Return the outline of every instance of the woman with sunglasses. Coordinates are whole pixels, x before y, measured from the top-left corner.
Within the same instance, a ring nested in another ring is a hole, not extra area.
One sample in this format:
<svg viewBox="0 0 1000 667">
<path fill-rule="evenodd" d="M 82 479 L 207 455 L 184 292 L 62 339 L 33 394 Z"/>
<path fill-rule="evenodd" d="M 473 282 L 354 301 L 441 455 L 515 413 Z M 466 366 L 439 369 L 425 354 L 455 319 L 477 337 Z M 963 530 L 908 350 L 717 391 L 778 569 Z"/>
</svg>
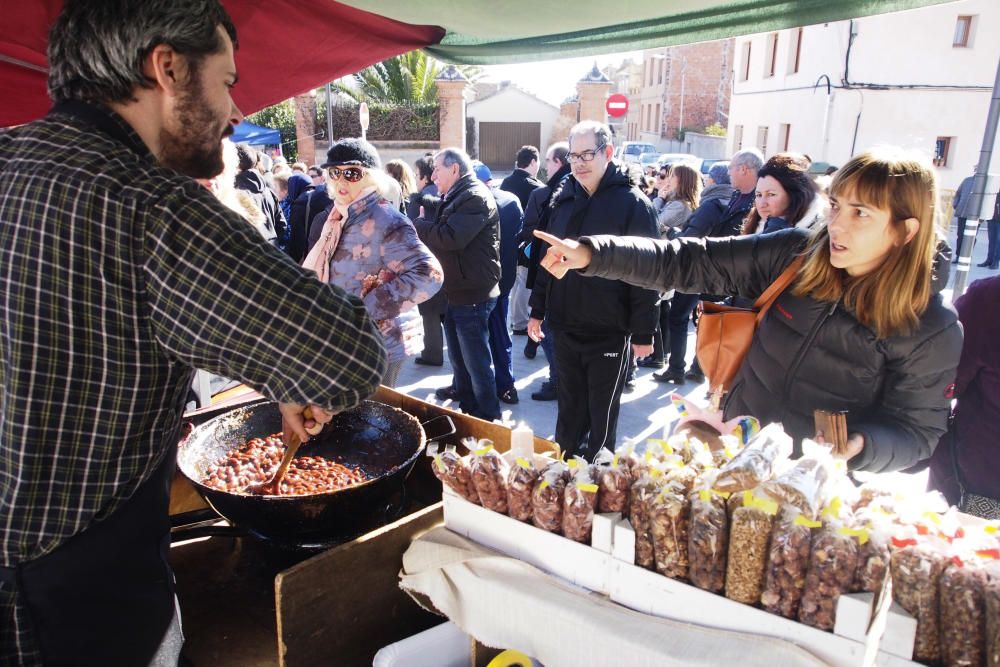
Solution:
<svg viewBox="0 0 1000 667">
<path fill-rule="evenodd" d="M 557 276 L 578 268 L 578 275 L 622 280 L 641 287 L 757 297 L 800 255 L 804 260 L 790 287 L 779 296 L 758 327 L 749 350 L 723 404 L 723 418 L 751 414 L 764 423 L 780 422 L 796 442 L 815 436 L 813 410 L 846 411 L 849 436 L 846 451 L 841 453 L 851 468 L 876 472 L 904 469 L 929 456 L 946 428 L 963 336 L 955 311 L 944 304 L 940 292 L 947 282 L 948 257 L 938 249 L 939 234 L 935 222 L 937 193 L 935 169 L 924 159 L 887 149 L 858 155 L 837 172 L 831 184 L 831 211 L 828 223 L 812 230 L 790 229 L 768 234 L 713 239 L 679 238 L 669 242 L 627 237 L 593 236 L 570 241 L 535 232 L 551 245 L 541 265 Z"/>
<path fill-rule="evenodd" d="M 384 199 L 390 189 L 389 177 L 380 170 L 380 159 L 374 147 L 366 141 L 358 139 L 343 139 L 332 146 L 322 167 L 327 170 L 327 191 L 332 200 L 319 240 L 309 253 L 302 265 L 317 272 L 320 278 L 360 298 L 383 335 L 389 362 L 382 384 L 394 387 L 406 356 L 419 350 L 422 326 L 415 307 L 439 291 L 443 281 L 441 265 L 419 238 L 410 220 Z"/>
</svg>

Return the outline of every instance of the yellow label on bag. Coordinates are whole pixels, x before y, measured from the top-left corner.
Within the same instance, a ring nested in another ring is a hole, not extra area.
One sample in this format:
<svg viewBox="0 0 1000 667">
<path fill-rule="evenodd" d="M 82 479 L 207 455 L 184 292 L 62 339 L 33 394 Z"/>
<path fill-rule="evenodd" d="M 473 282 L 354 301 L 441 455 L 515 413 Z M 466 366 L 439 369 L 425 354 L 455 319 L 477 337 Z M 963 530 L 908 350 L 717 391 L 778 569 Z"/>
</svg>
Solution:
<svg viewBox="0 0 1000 667">
<path fill-rule="evenodd" d="M 593 493 L 598 493 L 598 484 L 578 482 L 576 485 L 577 488 L 583 491 Z"/>
<path fill-rule="evenodd" d="M 841 515 L 842 505 L 842 501 L 839 496 L 831 499 L 831 500 L 827 507 L 823 510 L 822 515 L 824 517 L 838 517 Z"/>
<path fill-rule="evenodd" d="M 550 486 L 549 480 L 547 479 L 543 479 L 539 485 L 538 487 L 539 491 L 543 490 L 549 486 Z"/>
<path fill-rule="evenodd" d="M 529 461 L 522 457 L 517 457 L 515 460 L 516 464 L 523 468 L 528 469 L 532 469 L 532 465 Z"/>
<path fill-rule="evenodd" d="M 744 506 L 750 506 L 753 501 L 753 494 L 751 490 L 747 490 L 743 492 L 742 498 L 742 502 Z"/>
<path fill-rule="evenodd" d="M 868 541 L 870 536 L 868 530 L 862 528 L 860 529 L 853 529 L 843 526 L 838 529 L 838 534 L 857 538 L 860 545 L 864 545 Z"/>
<path fill-rule="evenodd" d="M 723 449 L 724 456 L 731 461 L 735 457 L 735 453 L 729 445 L 725 445 Z"/>
<path fill-rule="evenodd" d="M 940 526 L 942 522 L 940 515 L 934 512 L 927 511 L 923 515 L 923 517 L 932 523 L 936 525 Z"/>
<path fill-rule="evenodd" d="M 445 466 L 443 462 L 441 454 L 435 454 L 434 458 L 436 466 L 437 466 L 440 472 L 444 473 L 446 470 Z"/>
<path fill-rule="evenodd" d="M 578 464 L 578 463 L 576 459 L 571 459 L 565 462 L 570 469 L 576 469 Z"/>
<path fill-rule="evenodd" d="M 732 495 L 728 492 L 723 492 L 713 489 L 703 489 L 699 491 L 699 497 L 702 502 L 711 502 L 713 496 L 722 498 L 723 499 L 728 499 Z"/>
<path fill-rule="evenodd" d="M 989 524 L 985 526 L 984 526 L 983 530 L 987 533 L 989 534 L 993 534 L 997 533 L 997 529 L 998 529 L 997 525 L 993 524 Z"/>
<path fill-rule="evenodd" d="M 613 457 L 611 464 L 612 468 L 619 468 L 620 454 L 616 452 Z"/>
<path fill-rule="evenodd" d="M 493 444 L 489 443 L 483 447 L 474 451 L 475 456 L 482 456 L 493 450 Z"/>
<path fill-rule="evenodd" d="M 799 514 L 794 521 L 794 525 L 802 526 L 810 528 L 818 528 L 822 526 L 822 522 L 817 520 L 812 520 L 808 519 L 805 515 Z"/>
</svg>

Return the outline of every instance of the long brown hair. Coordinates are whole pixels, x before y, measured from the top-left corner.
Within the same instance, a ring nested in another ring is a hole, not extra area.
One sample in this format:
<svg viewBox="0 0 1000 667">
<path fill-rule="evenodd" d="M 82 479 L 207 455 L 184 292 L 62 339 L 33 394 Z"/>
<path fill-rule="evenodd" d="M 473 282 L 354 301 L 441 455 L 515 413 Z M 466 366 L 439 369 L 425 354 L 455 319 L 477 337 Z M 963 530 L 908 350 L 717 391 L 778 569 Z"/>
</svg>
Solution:
<svg viewBox="0 0 1000 667">
<path fill-rule="evenodd" d="M 855 157 L 836 173 L 830 187 L 831 196 L 841 200 L 848 194 L 869 206 L 890 211 L 892 230 L 901 243 L 892 248 L 880 266 L 863 276 L 850 277 L 845 270 L 836 268 L 830 263 L 830 240 L 826 224 L 815 231 L 804 252 L 806 258 L 793 293 L 828 302 L 842 301 L 861 324 L 873 330 L 879 339 L 908 334 L 915 329 L 930 300 L 934 257 L 937 240 L 935 221 L 936 214 L 937 186 L 935 171 L 924 158 L 896 149 L 876 149 Z M 905 221 L 914 217 L 919 223 L 919 228 L 909 243 L 903 243 L 907 233 Z"/>
<path fill-rule="evenodd" d="M 758 179 L 770 176 L 777 180 L 788 196 L 788 206 L 782 216 L 792 227 L 804 217 L 817 193 L 817 189 L 814 182 L 809 176 L 808 171 L 810 163 L 807 157 L 798 153 L 785 152 L 774 155 L 765 162 L 758 174 Z M 750 234 L 755 232 L 761 219 L 755 203 L 743 222 L 741 234 Z"/>
<path fill-rule="evenodd" d="M 692 212 L 699 206 L 702 186 L 700 175 L 691 166 L 684 164 L 675 164 L 670 166 L 668 177 L 672 175 L 677 175 L 678 179 L 678 185 L 676 190 L 672 195 L 672 199 L 681 201 L 688 205 Z"/>
<path fill-rule="evenodd" d="M 401 160 L 396 159 L 390 161 L 385 164 L 385 171 L 397 181 L 400 185 L 402 197 L 406 200 L 416 189 L 416 181 L 413 172 L 407 164 Z"/>
</svg>

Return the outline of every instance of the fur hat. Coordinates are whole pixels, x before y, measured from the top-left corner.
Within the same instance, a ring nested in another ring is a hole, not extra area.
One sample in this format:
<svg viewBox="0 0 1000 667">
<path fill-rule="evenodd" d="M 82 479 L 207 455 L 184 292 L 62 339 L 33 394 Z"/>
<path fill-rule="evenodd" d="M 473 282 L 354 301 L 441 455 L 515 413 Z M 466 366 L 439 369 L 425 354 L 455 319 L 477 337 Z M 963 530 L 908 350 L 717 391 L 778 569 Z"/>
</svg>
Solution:
<svg viewBox="0 0 1000 667">
<path fill-rule="evenodd" d="M 372 169 L 381 168 L 381 162 L 376 148 L 364 139 L 346 138 L 338 141 L 327 151 L 327 161 L 320 166 L 324 168 L 336 166 L 354 165 Z"/>
</svg>

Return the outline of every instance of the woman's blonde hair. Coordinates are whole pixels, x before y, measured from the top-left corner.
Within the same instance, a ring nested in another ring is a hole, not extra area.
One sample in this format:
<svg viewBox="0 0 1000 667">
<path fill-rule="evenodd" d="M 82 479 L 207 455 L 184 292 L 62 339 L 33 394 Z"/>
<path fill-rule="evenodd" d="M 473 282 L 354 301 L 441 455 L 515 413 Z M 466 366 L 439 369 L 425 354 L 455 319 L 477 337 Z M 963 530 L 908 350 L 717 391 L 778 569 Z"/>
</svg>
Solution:
<svg viewBox="0 0 1000 667">
<path fill-rule="evenodd" d="M 678 185 L 676 191 L 673 193 L 672 198 L 683 202 L 689 206 L 692 211 L 698 207 L 700 203 L 700 196 L 702 188 L 702 182 L 699 174 L 695 169 L 688 165 L 684 164 L 675 164 L 670 167 L 668 177 L 675 174 L 678 178 Z"/>
<path fill-rule="evenodd" d="M 804 252 L 806 260 L 799 274 L 794 293 L 829 302 L 842 302 L 861 324 L 873 330 L 879 339 L 913 332 L 930 301 L 934 257 L 937 243 L 936 214 L 937 188 L 936 175 L 930 163 L 922 157 L 896 149 L 882 148 L 858 155 L 837 172 L 830 186 L 831 196 L 843 202 L 847 195 L 869 206 L 890 211 L 892 231 L 898 241 L 878 268 L 862 276 L 852 277 L 831 264 L 829 232 L 825 224 L 815 231 Z M 909 217 L 919 221 L 919 229 L 909 242 L 904 242 L 907 234 L 906 221 Z"/>
</svg>

